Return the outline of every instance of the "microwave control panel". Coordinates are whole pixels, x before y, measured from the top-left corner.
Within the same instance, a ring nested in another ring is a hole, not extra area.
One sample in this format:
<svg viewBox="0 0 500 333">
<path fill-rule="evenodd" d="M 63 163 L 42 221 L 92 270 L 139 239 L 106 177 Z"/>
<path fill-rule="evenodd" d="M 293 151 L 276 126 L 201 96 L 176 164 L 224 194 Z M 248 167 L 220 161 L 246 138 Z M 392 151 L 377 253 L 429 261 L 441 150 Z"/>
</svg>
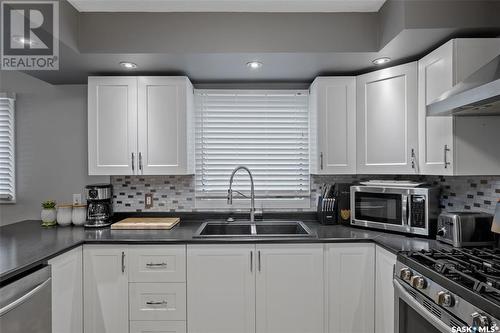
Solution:
<svg viewBox="0 0 500 333">
<path fill-rule="evenodd" d="M 426 224 L 425 222 L 426 210 L 426 200 L 425 196 L 421 195 L 411 195 L 410 208 L 410 226 L 418 228 L 425 228 Z"/>
</svg>

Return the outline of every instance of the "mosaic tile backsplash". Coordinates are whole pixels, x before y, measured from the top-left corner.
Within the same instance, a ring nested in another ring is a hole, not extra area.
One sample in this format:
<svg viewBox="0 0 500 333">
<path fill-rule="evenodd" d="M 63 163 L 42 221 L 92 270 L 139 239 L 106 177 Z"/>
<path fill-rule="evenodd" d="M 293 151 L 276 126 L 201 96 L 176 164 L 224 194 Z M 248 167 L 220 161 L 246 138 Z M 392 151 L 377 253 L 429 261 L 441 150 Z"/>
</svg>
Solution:
<svg viewBox="0 0 500 333">
<path fill-rule="evenodd" d="M 311 176 L 311 209 L 297 209 L 297 211 L 315 211 L 317 196 L 323 183 L 352 182 L 370 179 L 409 179 L 417 181 L 425 181 L 442 187 L 441 207 L 449 211 L 479 211 L 494 214 L 496 202 L 500 199 L 500 176 L 479 176 L 475 177 L 463 176 L 456 177 L 446 176 L 419 176 L 357 175 L 349 176 Z M 195 203 L 194 176 L 111 176 L 111 182 L 114 188 L 114 211 L 119 212 L 143 211 L 170 212 L 176 211 L 183 212 L 196 212 Z M 144 197 L 145 193 L 152 193 L 154 205 L 151 209 L 144 210 Z M 228 210 L 226 209 L 212 209 L 216 210 Z"/>
</svg>

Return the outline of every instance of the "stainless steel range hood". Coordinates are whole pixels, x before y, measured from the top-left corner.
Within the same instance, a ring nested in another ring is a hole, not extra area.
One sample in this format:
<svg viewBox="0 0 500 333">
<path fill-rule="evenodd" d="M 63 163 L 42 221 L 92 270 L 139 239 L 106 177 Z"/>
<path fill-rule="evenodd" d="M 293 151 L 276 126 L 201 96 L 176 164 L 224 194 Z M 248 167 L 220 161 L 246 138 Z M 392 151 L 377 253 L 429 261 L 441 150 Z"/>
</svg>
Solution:
<svg viewBox="0 0 500 333">
<path fill-rule="evenodd" d="M 471 75 L 435 100 L 427 108 L 427 116 L 468 116 L 491 115 L 500 115 L 500 54 L 490 62 L 482 67 Z"/>
</svg>

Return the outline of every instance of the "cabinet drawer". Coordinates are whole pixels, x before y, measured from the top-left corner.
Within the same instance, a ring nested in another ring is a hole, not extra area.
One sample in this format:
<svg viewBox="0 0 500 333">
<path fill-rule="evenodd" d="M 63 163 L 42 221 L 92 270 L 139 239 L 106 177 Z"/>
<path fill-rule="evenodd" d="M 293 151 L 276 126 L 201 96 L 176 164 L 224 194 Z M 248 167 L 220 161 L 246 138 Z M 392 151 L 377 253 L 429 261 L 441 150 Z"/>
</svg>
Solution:
<svg viewBox="0 0 500 333">
<path fill-rule="evenodd" d="M 186 333 L 186 321 L 130 321 L 130 333 Z"/>
<path fill-rule="evenodd" d="M 145 246 L 131 247 L 129 251 L 129 282 L 186 282 L 186 258 L 184 245 L 174 246 Z"/>
<path fill-rule="evenodd" d="M 130 320 L 186 320 L 186 283 L 129 283 L 129 290 L 130 314 Z"/>
</svg>

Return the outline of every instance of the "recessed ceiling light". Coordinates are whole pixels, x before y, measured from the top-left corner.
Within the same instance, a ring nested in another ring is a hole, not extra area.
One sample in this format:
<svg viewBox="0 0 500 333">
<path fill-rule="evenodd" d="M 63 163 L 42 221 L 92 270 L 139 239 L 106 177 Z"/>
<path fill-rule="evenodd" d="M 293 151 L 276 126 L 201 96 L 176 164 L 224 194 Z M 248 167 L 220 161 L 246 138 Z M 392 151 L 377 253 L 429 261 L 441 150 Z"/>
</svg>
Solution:
<svg viewBox="0 0 500 333">
<path fill-rule="evenodd" d="M 381 65 L 389 62 L 390 60 L 391 62 L 391 58 L 387 57 L 383 57 L 375 59 L 372 62 L 376 65 Z"/>
<path fill-rule="evenodd" d="M 259 69 L 264 65 L 260 62 L 256 61 L 251 61 L 246 64 L 250 69 L 255 70 Z"/>
<path fill-rule="evenodd" d="M 37 44 L 33 41 L 29 39 L 25 38 L 21 36 L 13 36 L 12 39 L 15 42 L 20 44 L 29 45 L 34 45 Z"/>
<path fill-rule="evenodd" d="M 130 62 L 120 62 L 120 64 L 123 68 L 128 69 L 134 69 L 138 67 L 137 64 Z"/>
</svg>

